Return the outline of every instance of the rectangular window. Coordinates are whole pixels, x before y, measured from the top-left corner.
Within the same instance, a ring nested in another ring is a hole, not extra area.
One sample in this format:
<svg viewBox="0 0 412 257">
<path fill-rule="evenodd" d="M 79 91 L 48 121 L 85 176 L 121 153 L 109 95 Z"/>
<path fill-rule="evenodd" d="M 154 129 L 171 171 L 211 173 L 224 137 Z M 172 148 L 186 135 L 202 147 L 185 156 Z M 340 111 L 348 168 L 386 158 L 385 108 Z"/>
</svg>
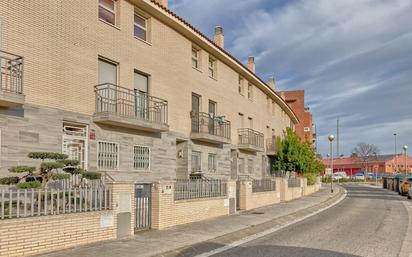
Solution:
<svg viewBox="0 0 412 257">
<path fill-rule="evenodd" d="M 99 141 L 98 144 L 98 148 L 97 165 L 98 169 L 100 169 L 117 170 L 119 166 L 119 144 L 110 142 L 103 142 Z"/>
<path fill-rule="evenodd" d="M 116 13 L 115 15 L 116 9 L 116 1 L 114 0 L 99 0 L 99 17 L 100 19 L 113 25 L 115 25 L 116 21 Z"/>
<path fill-rule="evenodd" d="M 208 68 L 209 72 L 209 76 L 213 78 L 216 78 L 216 60 L 212 59 L 214 58 L 209 57 L 209 63 Z"/>
<path fill-rule="evenodd" d="M 244 80 L 243 78 L 239 76 L 238 83 L 238 91 L 240 95 L 244 95 Z"/>
<path fill-rule="evenodd" d="M 98 84 L 110 83 L 116 85 L 117 83 L 117 64 L 114 62 L 102 58 L 98 58 Z"/>
<path fill-rule="evenodd" d="M 244 122 L 244 115 L 241 113 L 239 113 L 239 120 L 240 128 L 244 128 L 245 127 Z"/>
<path fill-rule="evenodd" d="M 144 41 L 147 41 L 147 19 L 138 14 L 135 13 L 134 16 L 134 36 Z"/>
<path fill-rule="evenodd" d="M 250 84 L 248 84 L 248 99 L 251 100 L 253 99 L 253 86 Z"/>
<path fill-rule="evenodd" d="M 192 158 L 191 156 L 192 164 L 192 172 L 200 172 L 201 170 L 201 152 L 196 151 L 192 151 Z"/>
<path fill-rule="evenodd" d="M 253 118 L 249 117 L 248 118 L 249 124 L 249 128 L 252 129 L 253 129 Z"/>
<path fill-rule="evenodd" d="M 245 159 L 243 158 L 239 158 L 239 173 L 244 173 L 245 171 Z"/>
<path fill-rule="evenodd" d="M 141 146 L 134 146 L 134 169 L 141 170 L 148 170 L 150 167 L 150 149 L 149 147 Z"/>
<path fill-rule="evenodd" d="M 200 51 L 195 48 L 192 48 L 192 67 L 198 69 L 200 69 L 199 61 L 200 59 L 199 60 Z"/>
<path fill-rule="evenodd" d="M 213 154 L 209 153 L 208 158 L 208 168 L 209 172 L 216 172 L 216 154 Z"/>
<path fill-rule="evenodd" d="M 253 171 L 253 164 L 254 166 L 253 161 L 252 159 L 248 159 L 248 172 L 250 175 Z"/>
<path fill-rule="evenodd" d="M 63 122 L 63 141 L 62 152 L 67 155 L 70 160 L 79 160 L 79 167 L 84 168 L 82 169 L 87 169 L 88 153 L 88 129 L 87 125 L 79 124 L 75 123 Z"/>
</svg>

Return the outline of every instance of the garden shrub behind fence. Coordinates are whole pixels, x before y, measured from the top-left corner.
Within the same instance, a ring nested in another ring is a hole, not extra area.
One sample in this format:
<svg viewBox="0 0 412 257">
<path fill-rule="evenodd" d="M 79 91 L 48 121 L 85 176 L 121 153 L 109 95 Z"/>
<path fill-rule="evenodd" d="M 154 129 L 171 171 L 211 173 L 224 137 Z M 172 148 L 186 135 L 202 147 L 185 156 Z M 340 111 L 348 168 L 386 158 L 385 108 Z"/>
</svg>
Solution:
<svg viewBox="0 0 412 257">
<path fill-rule="evenodd" d="M 193 180 L 187 179 L 189 180 L 177 180 L 175 184 L 174 195 L 174 200 L 180 200 L 193 199 L 204 198 L 219 197 L 227 195 L 227 182 L 222 180 L 205 180 L 201 179 Z"/>
</svg>

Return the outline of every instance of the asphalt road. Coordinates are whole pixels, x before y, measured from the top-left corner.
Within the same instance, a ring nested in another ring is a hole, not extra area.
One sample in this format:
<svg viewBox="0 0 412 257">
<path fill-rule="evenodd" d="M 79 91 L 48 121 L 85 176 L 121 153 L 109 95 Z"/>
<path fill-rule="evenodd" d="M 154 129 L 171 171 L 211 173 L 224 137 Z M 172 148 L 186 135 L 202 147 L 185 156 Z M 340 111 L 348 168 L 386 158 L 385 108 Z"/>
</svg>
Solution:
<svg viewBox="0 0 412 257">
<path fill-rule="evenodd" d="M 265 256 L 282 257 L 308 257 L 335 256 L 339 257 L 354 256 L 376 256 L 387 257 L 398 256 L 406 234 L 409 218 L 403 203 L 406 199 L 385 190 L 355 185 L 345 185 L 349 195 L 344 200 L 335 206 L 310 218 L 263 237 L 217 254 L 211 256 L 218 257 L 261 257 Z M 217 244 L 209 247 L 216 248 Z"/>
</svg>

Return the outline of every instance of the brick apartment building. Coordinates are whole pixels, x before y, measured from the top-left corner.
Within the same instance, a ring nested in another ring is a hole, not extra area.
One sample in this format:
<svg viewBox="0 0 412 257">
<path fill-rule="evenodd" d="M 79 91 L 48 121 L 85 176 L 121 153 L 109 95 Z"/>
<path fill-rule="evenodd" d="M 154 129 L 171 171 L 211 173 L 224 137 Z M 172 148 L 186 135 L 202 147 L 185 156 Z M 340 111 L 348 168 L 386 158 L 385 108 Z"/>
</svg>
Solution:
<svg viewBox="0 0 412 257">
<path fill-rule="evenodd" d="M 344 171 L 349 176 L 355 175 L 356 173 L 360 171 L 377 172 L 382 174 L 385 173 L 401 172 L 405 172 L 405 154 L 391 155 L 379 155 L 376 160 L 369 162 L 366 167 L 358 158 L 348 157 L 344 158 L 334 159 L 333 164 L 333 172 L 340 172 Z M 412 157 L 407 156 L 406 161 L 406 172 L 412 172 Z M 322 162 L 326 168 L 330 167 L 330 159 L 323 159 Z"/>
<path fill-rule="evenodd" d="M 303 138 L 312 141 L 310 114 L 303 108 L 303 93 L 286 93 L 288 105 L 277 92 L 256 75 L 254 58 L 250 57 L 245 65 L 224 50 L 224 36 L 222 27 L 216 27 L 214 39 L 210 40 L 194 27 L 167 8 L 167 1 L 131 0 L 68 1 L 64 0 L 22 1 L 5 0 L 0 2 L 1 41 L 0 48 L 1 77 L 0 82 L 0 128 L 1 132 L 0 175 L 6 175 L 10 166 L 39 164 L 27 158 L 27 154 L 32 151 L 66 152 L 70 158 L 80 160 L 83 168 L 110 174 L 114 179 L 147 182 L 163 179 L 187 178 L 192 175 L 219 178 L 236 177 L 241 174 L 259 178 L 267 175 L 270 158 L 276 154 L 273 137 L 281 135 L 287 127 L 295 127 Z M 295 100 L 298 108 L 290 98 L 295 94 L 300 97 Z M 298 124 L 298 118 L 302 118 L 304 124 Z"/>
<path fill-rule="evenodd" d="M 292 109 L 296 114 L 299 120 L 299 123 L 295 125 L 295 130 L 297 134 L 301 139 L 303 141 L 310 142 L 315 150 L 316 146 L 316 134 L 314 130 L 314 126 L 312 118 L 312 114 L 309 108 L 305 106 L 305 99 L 304 90 L 294 90 L 292 91 L 285 91 L 281 92 L 286 102 Z"/>
</svg>

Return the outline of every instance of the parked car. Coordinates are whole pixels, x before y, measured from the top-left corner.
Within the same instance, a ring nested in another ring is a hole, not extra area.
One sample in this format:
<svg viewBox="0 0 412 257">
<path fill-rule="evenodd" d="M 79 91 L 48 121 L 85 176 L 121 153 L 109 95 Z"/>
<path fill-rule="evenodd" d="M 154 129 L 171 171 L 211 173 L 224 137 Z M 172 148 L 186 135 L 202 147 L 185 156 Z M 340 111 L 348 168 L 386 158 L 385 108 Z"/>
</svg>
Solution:
<svg viewBox="0 0 412 257">
<path fill-rule="evenodd" d="M 356 173 L 354 178 L 357 180 L 364 180 L 365 178 L 365 177 L 363 172 L 360 172 Z"/>
<path fill-rule="evenodd" d="M 332 177 L 334 181 L 337 180 L 342 179 L 342 176 L 339 174 L 334 173 Z"/>
<path fill-rule="evenodd" d="M 407 176 L 409 177 L 405 177 L 402 181 L 400 185 L 400 192 L 398 192 L 402 195 L 409 195 L 409 191 L 412 185 L 412 176 Z"/>
<path fill-rule="evenodd" d="M 410 187 L 409 188 L 409 189 L 407 197 L 408 199 L 412 199 L 412 186 Z"/>
<path fill-rule="evenodd" d="M 345 173 L 347 172 L 335 172 L 334 175 L 337 175 L 341 177 L 342 178 L 348 178 L 347 174 Z"/>
<path fill-rule="evenodd" d="M 377 173 L 379 174 L 374 173 L 369 177 L 372 179 L 382 179 L 382 174 Z"/>
</svg>

